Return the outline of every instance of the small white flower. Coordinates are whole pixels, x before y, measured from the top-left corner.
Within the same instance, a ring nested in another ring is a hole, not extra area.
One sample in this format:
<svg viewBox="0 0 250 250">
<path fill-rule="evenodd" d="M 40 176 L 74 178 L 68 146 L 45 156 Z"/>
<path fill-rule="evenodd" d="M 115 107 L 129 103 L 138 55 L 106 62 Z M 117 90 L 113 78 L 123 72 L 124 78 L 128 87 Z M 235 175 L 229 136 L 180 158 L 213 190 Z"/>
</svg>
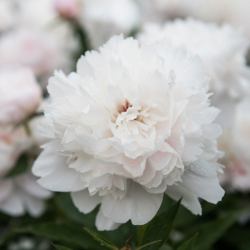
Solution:
<svg viewBox="0 0 250 250">
<path fill-rule="evenodd" d="M 37 184 L 36 179 L 31 173 L 26 173 L 13 178 L 5 179 L 0 179 L 0 211 L 5 213 L 11 216 L 20 216 L 25 214 L 27 211 L 31 216 L 36 217 L 40 216 L 45 210 L 45 204 L 44 200 L 51 197 L 51 193 L 41 187 Z"/>
<path fill-rule="evenodd" d="M 144 31 L 139 36 L 139 40 L 144 43 L 152 43 L 166 37 L 170 39 L 175 46 L 185 45 L 191 52 L 200 56 L 203 62 L 204 68 L 209 77 L 211 77 L 210 90 L 215 93 L 216 98 L 220 95 L 227 93 L 232 98 L 239 98 L 250 92 L 250 70 L 247 66 L 245 57 L 249 46 L 249 42 L 243 34 L 241 30 L 237 30 L 228 25 L 221 26 L 210 23 L 205 23 L 191 19 L 185 20 L 178 20 L 171 22 L 167 22 L 162 26 L 155 24 L 148 24 L 144 26 Z"/>
<path fill-rule="evenodd" d="M 139 22 L 139 10 L 137 4 L 132 0 L 90 0 L 82 0 L 83 4 L 81 21 L 83 25 L 86 29 L 90 37 L 91 43 L 94 48 L 97 48 L 107 41 L 111 37 L 114 35 L 118 35 L 121 33 L 128 35 L 135 27 L 136 29 Z"/>
<path fill-rule="evenodd" d="M 218 183 L 217 172 L 220 168 L 216 161 L 221 155 L 216 146 L 216 139 L 221 133 L 221 127 L 212 123 L 219 111 L 210 105 L 208 90 L 208 78 L 204 75 L 199 57 L 190 55 L 184 48 L 176 48 L 164 41 L 148 46 L 139 46 L 138 41 L 131 38 L 125 39 L 121 36 L 114 36 L 98 52 L 94 51 L 89 52 L 77 62 L 77 72 L 66 76 L 61 72 L 55 72 L 55 76 L 50 79 L 48 89 L 52 102 L 45 110 L 45 116 L 53 122 L 54 140 L 44 145 L 44 150 L 33 165 L 33 173 L 40 178 L 38 182 L 42 187 L 55 191 L 72 192 L 73 202 L 81 212 L 88 213 L 101 203 L 100 209 L 96 219 L 96 225 L 99 230 L 112 230 L 129 220 L 136 225 L 146 224 L 155 216 L 161 204 L 164 193 L 175 199 L 183 198 L 182 203 L 196 214 L 202 214 L 198 196 L 212 203 L 217 203 L 225 193 Z"/>
<path fill-rule="evenodd" d="M 30 115 L 35 112 L 40 103 L 41 99 L 41 89 L 35 78 L 33 73 L 29 68 L 18 66 L 8 66 L 4 67 L 0 67 L 0 121 L 0 125 L 4 125 L 18 123 L 22 121 Z"/>
</svg>

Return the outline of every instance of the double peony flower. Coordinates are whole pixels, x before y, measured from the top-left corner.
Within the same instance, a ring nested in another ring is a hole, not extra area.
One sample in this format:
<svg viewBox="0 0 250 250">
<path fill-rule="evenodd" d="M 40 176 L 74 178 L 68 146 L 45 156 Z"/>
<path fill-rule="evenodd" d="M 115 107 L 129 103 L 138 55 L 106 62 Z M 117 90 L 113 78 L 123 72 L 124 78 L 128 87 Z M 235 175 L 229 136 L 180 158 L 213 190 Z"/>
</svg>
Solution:
<svg viewBox="0 0 250 250">
<path fill-rule="evenodd" d="M 72 73 L 67 76 L 61 71 L 56 71 L 54 76 L 50 79 L 48 87 L 51 103 L 45 110 L 45 115 L 53 125 L 52 130 L 46 131 L 52 140 L 43 146 L 44 150 L 33 165 L 33 173 L 40 178 L 38 182 L 41 186 L 52 191 L 71 192 L 73 202 L 81 212 L 88 213 L 100 204 L 100 208 L 96 220 L 96 225 L 99 230 L 113 230 L 130 219 L 135 226 L 145 224 L 153 218 L 161 205 L 164 193 L 176 200 L 182 198 L 182 204 L 195 214 L 201 214 L 200 198 L 216 204 L 224 194 L 217 177 L 217 173 L 222 171 L 222 166 L 216 162 L 223 154 L 217 150 L 217 139 L 221 133 L 221 127 L 212 123 L 220 111 L 216 107 L 211 107 L 208 92 L 209 80 L 203 71 L 201 61 L 198 56 L 194 56 L 182 48 L 175 47 L 165 40 L 148 45 L 140 45 L 138 41 L 131 38 L 124 39 L 122 35 L 111 38 L 98 52 L 94 51 L 88 52 L 78 61 L 76 73 Z"/>
</svg>

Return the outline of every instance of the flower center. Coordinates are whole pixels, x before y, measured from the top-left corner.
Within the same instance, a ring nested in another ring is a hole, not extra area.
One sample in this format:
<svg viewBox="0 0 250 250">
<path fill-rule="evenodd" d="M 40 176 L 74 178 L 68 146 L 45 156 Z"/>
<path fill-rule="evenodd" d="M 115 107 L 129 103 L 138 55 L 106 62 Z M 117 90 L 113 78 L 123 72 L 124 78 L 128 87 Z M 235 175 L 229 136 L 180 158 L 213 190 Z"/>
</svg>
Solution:
<svg viewBox="0 0 250 250">
<path fill-rule="evenodd" d="M 126 112 L 130 106 L 131 108 L 132 106 L 129 101 L 129 100 L 126 99 L 125 101 L 125 105 L 122 106 L 124 112 Z"/>
</svg>

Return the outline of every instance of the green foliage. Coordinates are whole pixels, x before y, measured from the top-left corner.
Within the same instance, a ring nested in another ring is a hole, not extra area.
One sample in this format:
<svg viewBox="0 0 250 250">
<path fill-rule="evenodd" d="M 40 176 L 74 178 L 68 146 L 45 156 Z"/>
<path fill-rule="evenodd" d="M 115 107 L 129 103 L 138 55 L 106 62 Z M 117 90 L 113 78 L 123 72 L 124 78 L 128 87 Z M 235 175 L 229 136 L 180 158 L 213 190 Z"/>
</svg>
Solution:
<svg viewBox="0 0 250 250">
<path fill-rule="evenodd" d="M 88 232 L 93 238 L 94 239 L 100 243 L 102 245 L 112 250 L 119 250 L 114 244 L 110 242 L 100 235 L 91 230 L 90 230 L 86 228 L 85 227 L 86 232 Z"/>
<path fill-rule="evenodd" d="M 41 236 L 47 238 L 51 240 L 58 241 L 66 243 L 73 244 L 77 246 L 82 247 L 85 249 L 102 249 L 96 241 L 92 239 L 86 231 L 79 227 L 66 223 L 45 223 L 43 224 L 26 226 L 17 228 L 14 231 L 17 233 L 29 233 L 35 235 Z"/>
<path fill-rule="evenodd" d="M 161 248 L 161 247 L 167 240 L 173 227 L 173 224 L 179 208 L 181 200 L 165 212 L 155 217 L 148 225 L 143 236 L 142 242 L 142 246 L 150 242 L 152 242 L 158 240 L 162 240 L 156 244 L 147 246 L 144 250 L 157 250 Z"/>
<path fill-rule="evenodd" d="M 28 164 L 28 159 L 26 155 L 21 155 L 23 156 L 20 156 L 14 167 L 6 174 L 5 178 L 10 178 L 10 177 L 12 178 L 21 174 L 25 173 L 28 169 L 29 165 Z"/>
<path fill-rule="evenodd" d="M 192 250 L 194 249 L 194 245 L 196 240 L 197 235 L 199 234 L 197 232 L 192 238 L 182 244 L 177 250 Z"/>
<path fill-rule="evenodd" d="M 56 249 L 61 250 L 73 250 L 62 246 L 61 246 L 53 244 L 52 244 Z"/>
<path fill-rule="evenodd" d="M 159 242 L 161 242 L 161 240 L 159 240 L 157 241 L 151 242 L 139 247 L 140 248 L 135 249 L 138 250 L 140 250 L 146 248 L 148 246 L 155 244 Z"/>
</svg>

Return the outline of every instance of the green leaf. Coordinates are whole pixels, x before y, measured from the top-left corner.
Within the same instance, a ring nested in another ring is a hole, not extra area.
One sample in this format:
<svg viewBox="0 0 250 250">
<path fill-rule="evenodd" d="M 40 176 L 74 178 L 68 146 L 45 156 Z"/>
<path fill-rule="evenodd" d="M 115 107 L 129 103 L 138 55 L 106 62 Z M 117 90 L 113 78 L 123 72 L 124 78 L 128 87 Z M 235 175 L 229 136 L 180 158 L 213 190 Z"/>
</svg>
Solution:
<svg viewBox="0 0 250 250">
<path fill-rule="evenodd" d="M 68 223 L 45 223 L 43 224 L 33 225 L 22 227 L 21 227 L 14 229 L 14 232 L 21 233 L 29 233 L 35 235 L 62 242 L 67 244 L 72 244 L 76 245 L 85 249 L 92 249 L 99 250 L 103 249 L 97 242 L 92 239 L 86 231 L 81 228 Z"/>
<path fill-rule="evenodd" d="M 202 226 L 199 231 L 199 236 L 196 241 L 196 245 L 195 250 L 199 250 L 208 249 L 225 234 L 225 233 L 238 219 L 244 210 L 240 209 L 241 210 L 234 211 L 225 215 L 222 217 L 218 219 L 208 223 L 207 224 Z"/>
<path fill-rule="evenodd" d="M 56 249 L 61 250 L 73 250 L 62 246 L 56 245 L 52 243 L 52 244 Z"/>
<path fill-rule="evenodd" d="M 175 205 L 170 208 L 165 212 L 155 217 L 148 225 L 145 231 L 142 242 L 142 246 L 150 242 L 152 242 L 157 240 L 161 240 L 162 241 L 153 245 L 150 245 L 144 248 L 144 250 L 156 250 L 160 249 L 162 245 L 166 242 L 173 227 L 173 224 L 179 208 L 181 200 L 179 200 Z"/>
<path fill-rule="evenodd" d="M 174 249 L 170 246 L 165 244 L 166 245 L 164 245 L 159 249 L 162 250 L 172 250 Z"/>
<path fill-rule="evenodd" d="M 181 245 L 177 250 L 193 250 L 194 248 L 194 244 L 196 240 L 196 238 L 198 234 L 197 232 L 193 237 Z"/>
<path fill-rule="evenodd" d="M 139 247 L 140 248 L 135 249 L 137 250 L 140 250 L 150 245 L 155 244 L 161 241 L 162 240 L 158 240 L 158 241 L 151 242 Z"/>
<path fill-rule="evenodd" d="M 115 250 L 119 250 L 114 244 L 110 242 L 100 235 L 89 229 L 85 228 L 86 232 L 88 232 L 93 238 L 94 239 L 100 243 L 102 243 L 100 244 L 110 249 Z"/>
<path fill-rule="evenodd" d="M 28 159 L 26 155 L 21 155 L 23 156 L 20 156 L 14 167 L 6 174 L 5 178 L 15 177 L 16 176 L 22 174 L 28 170 Z"/>
</svg>

